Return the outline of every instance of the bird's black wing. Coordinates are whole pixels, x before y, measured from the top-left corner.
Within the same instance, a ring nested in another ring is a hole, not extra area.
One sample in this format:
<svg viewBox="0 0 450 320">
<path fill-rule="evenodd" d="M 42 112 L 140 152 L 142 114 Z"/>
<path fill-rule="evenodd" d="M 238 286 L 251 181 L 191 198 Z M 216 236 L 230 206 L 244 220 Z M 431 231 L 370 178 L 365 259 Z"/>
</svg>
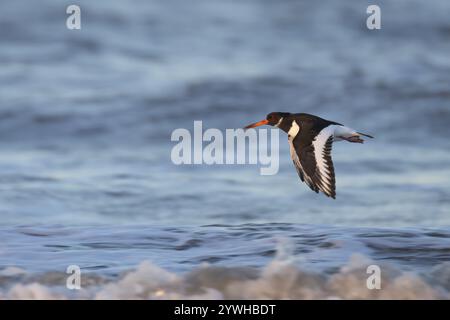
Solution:
<svg viewBox="0 0 450 320">
<path fill-rule="evenodd" d="M 290 149 L 292 160 L 300 177 L 313 191 L 317 192 L 321 191 L 326 195 L 333 198 L 336 198 L 335 183 L 335 177 L 334 168 L 331 156 L 332 145 L 333 141 L 333 132 L 332 127 L 327 126 L 323 127 L 316 124 L 306 122 L 302 122 L 300 126 L 300 130 L 295 137 L 289 137 Z"/>
</svg>

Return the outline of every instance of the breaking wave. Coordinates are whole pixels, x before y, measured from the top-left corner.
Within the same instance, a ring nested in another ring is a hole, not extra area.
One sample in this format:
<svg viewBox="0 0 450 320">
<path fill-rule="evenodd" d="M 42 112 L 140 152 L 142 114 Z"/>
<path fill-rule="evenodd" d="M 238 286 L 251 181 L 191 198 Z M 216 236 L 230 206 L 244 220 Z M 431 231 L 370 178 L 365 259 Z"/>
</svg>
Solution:
<svg viewBox="0 0 450 320">
<path fill-rule="evenodd" d="M 95 274 L 82 275 L 81 290 L 68 290 L 60 283 L 65 283 L 66 273 L 46 273 L 36 278 L 29 279 L 20 284 L 16 282 L 19 278 L 26 279 L 26 274 L 22 269 L 12 268 L 3 270 L 0 275 L 0 283 L 4 284 L 14 280 L 15 284 L 0 292 L 0 298 L 5 299 L 448 299 L 450 295 L 450 264 L 445 263 L 433 268 L 429 275 L 403 271 L 390 265 L 381 265 L 381 289 L 368 289 L 367 284 L 368 275 L 367 267 L 375 262 L 365 256 L 355 253 L 346 264 L 329 274 L 319 273 L 299 266 L 297 258 L 280 247 L 274 259 L 262 268 L 244 267 L 223 267 L 203 264 L 186 273 L 177 273 L 169 271 L 149 261 L 142 262 L 133 270 L 126 272 L 116 280 L 107 279 Z"/>
</svg>

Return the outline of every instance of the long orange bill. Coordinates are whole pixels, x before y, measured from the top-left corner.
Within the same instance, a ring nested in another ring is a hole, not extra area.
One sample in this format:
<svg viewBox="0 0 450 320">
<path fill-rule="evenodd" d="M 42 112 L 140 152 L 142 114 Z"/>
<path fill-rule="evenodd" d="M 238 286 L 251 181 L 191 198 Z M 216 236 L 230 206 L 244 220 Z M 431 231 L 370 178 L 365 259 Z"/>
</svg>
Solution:
<svg viewBox="0 0 450 320">
<path fill-rule="evenodd" d="M 245 129 L 253 128 L 264 125 L 268 124 L 269 121 L 267 120 L 264 120 L 257 122 L 249 125 L 244 128 Z"/>
</svg>

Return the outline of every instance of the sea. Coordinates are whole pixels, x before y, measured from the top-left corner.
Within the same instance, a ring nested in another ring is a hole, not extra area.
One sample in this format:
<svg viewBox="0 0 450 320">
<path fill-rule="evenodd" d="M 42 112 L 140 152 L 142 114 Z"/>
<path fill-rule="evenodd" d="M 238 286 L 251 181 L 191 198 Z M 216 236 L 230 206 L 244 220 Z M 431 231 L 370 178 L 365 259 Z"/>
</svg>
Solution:
<svg viewBox="0 0 450 320">
<path fill-rule="evenodd" d="M 203 0 L 39 1 L 0 1 L 0 299 L 450 299 L 450 25 L 448 0 L 377 0 L 381 15 L 381 29 L 367 29 L 367 8 L 373 1 L 239 0 Z M 181 128 L 193 132 L 194 121 L 202 121 L 203 128 L 235 129 L 263 119 L 271 111 L 311 113 L 376 136 L 362 144 L 339 142 L 332 146 L 337 185 L 337 200 L 313 192 L 299 179 L 291 161 L 286 134 L 279 133 L 279 172 L 274 175 L 260 175 L 260 164 L 175 164 L 171 159 L 173 131 Z M 79 5 L 81 29 L 68 29 L 68 5 Z M 78 275 L 81 283 L 70 282 Z"/>
</svg>

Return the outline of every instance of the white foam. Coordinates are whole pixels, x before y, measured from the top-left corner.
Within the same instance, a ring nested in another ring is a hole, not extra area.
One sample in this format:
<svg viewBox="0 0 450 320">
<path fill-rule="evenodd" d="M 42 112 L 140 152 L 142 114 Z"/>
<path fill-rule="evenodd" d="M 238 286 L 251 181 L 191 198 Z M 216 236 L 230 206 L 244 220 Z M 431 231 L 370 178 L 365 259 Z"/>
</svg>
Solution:
<svg viewBox="0 0 450 320">
<path fill-rule="evenodd" d="M 246 267 L 221 267 L 204 264 L 185 274 L 176 274 L 147 261 L 142 262 L 136 269 L 129 272 L 116 281 L 105 282 L 100 279 L 77 292 L 64 292 L 60 285 L 41 284 L 35 282 L 27 284 L 17 284 L 5 291 L 0 291 L 0 298 L 7 299 L 181 299 L 441 299 L 450 298 L 449 290 L 433 283 L 433 274 L 437 282 L 450 275 L 450 265 L 443 265 L 425 277 L 389 266 L 382 266 L 382 286 L 380 290 L 369 290 L 366 285 L 367 276 L 366 267 L 374 262 L 362 255 L 353 255 L 348 263 L 332 274 L 319 274 L 299 267 L 298 260 L 284 249 L 279 251 L 275 259 L 261 269 Z"/>
</svg>

